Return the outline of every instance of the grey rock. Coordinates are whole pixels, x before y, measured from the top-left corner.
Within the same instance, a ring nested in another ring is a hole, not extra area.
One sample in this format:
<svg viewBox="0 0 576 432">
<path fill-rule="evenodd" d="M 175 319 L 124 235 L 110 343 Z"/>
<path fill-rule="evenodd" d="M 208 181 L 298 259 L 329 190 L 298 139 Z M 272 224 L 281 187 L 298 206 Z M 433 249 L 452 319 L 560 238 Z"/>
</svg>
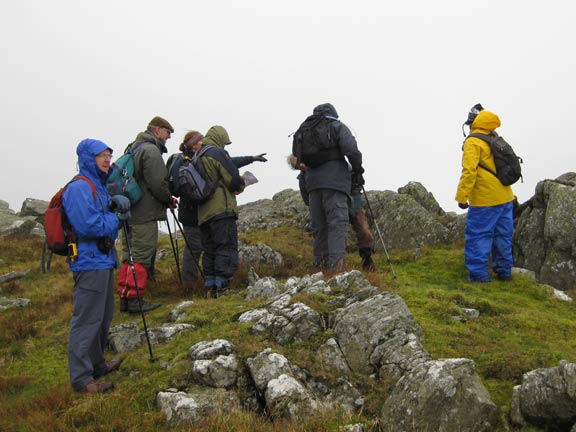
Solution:
<svg viewBox="0 0 576 432">
<path fill-rule="evenodd" d="M 277 297 L 281 292 L 277 282 L 274 278 L 270 277 L 266 277 L 259 279 L 252 285 L 247 287 L 246 292 L 247 290 L 246 300 L 250 300 L 258 298 L 264 298 L 268 299 Z"/>
<path fill-rule="evenodd" d="M 283 259 L 281 254 L 270 247 L 262 243 L 258 243 L 252 246 L 247 246 L 240 243 L 238 248 L 239 260 L 253 265 L 262 264 L 276 266 L 281 266 L 283 262 Z"/>
<path fill-rule="evenodd" d="M 292 372 L 290 364 L 287 358 L 280 354 L 275 353 L 269 348 L 257 354 L 254 358 L 248 358 L 246 361 L 250 374 L 258 391 L 262 394 L 266 391 L 269 381 L 285 374 L 291 375 Z"/>
<path fill-rule="evenodd" d="M 353 270 L 346 273 L 342 273 L 337 275 L 328 281 L 328 284 L 336 291 L 343 292 L 346 297 L 362 301 L 379 293 L 378 289 L 370 284 L 369 282 L 359 270 Z"/>
<path fill-rule="evenodd" d="M 338 311 L 335 318 L 334 331 L 340 347 L 350 368 L 354 371 L 368 375 L 377 373 L 381 376 L 390 375 L 399 377 L 416 366 L 430 359 L 429 355 L 422 345 L 421 338 L 422 332 L 403 300 L 399 296 L 389 293 L 384 293 L 350 305 Z"/>
<path fill-rule="evenodd" d="M 478 310 L 470 308 L 461 308 L 461 311 L 469 318 L 475 319 L 480 317 L 480 313 Z"/>
<path fill-rule="evenodd" d="M 217 339 L 215 340 L 198 342 L 189 349 L 189 355 L 193 360 L 197 360 L 212 359 L 218 356 L 223 355 L 227 355 L 231 354 L 235 352 L 235 348 L 233 344 L 226 340 L 222 339 Z"/>
<path fill-rule="evenodd" d="M 329 370 L 336 370 L 344 373 L 348 373 L 351 371 L 342 352 L 335 338 L 331 338 L 324 344 L 319 347 L 317 355 L 323 367 Z"/>
<path fill-rule="evenodd" d="M 536 274 L 534 271 L 522 268 L 516 267 L 512 267 L 512 275 L 516 274 L 525 276 L 535 281 L 536 281 Z"/>
<path fill-rule="evenodd" d="M 30 300 L 26 298 L 14 298 L 0 297 L 0 311 L 9 309 L 14 308 L 22 308 L 27 306 L 30 304 Z"/>
<path fill-rule="evenodd" d="M 512 419 L 516 424 L 521 425 L 525 422 L 549 430 L 569 430 L 576 422 L 576 364 L 562 361 L 557 367 L 542 369 L 537 369 L 524 374 L 521 385 L 514 391 L 512 407 L 514 415 Z"/>
<path fill-rule="evenodd" d="M 202 388 L 196 388 L 192 391 L 187 393 L 182 391 L 170 390 L 158 393 L 155 401 L 168 422 L 172 424 L 176 424 L 181 421 L 201 422 L 211 414 L 219 414 L 223 412 L 230 412 L 234 410 L 238 410 L 240 406 L 240 402 L 235 392 L 224 390 L 226 389 Z"/>
<path fill-rule="evenodd" d="M 165 259 L 173 253 L 170 250 L 166 249 L 159 249 L 156 253 L 156 259 L 157 261 L 161 261 Z"/>
<path fill-rule="evenodd" d="M 170 315 L 170 319 L 172 322 L 176 322 L 184 320 L 187 316 L 185 309 L 191 308 L 194 304 L 194 302 L 192 301 L 185 301 L 180 303 L 175 307 L 175 308 L 171 310 Z"/>
<path fill-rule="evenodd" d="M 568 302 L 572 302 L 573 300 L 572 298 L 562 291 L 555 289 L 553 289 L 553 296 L 558 299 L 564 301 Z"/>
<path fill-rule="evenodd" d="M 467 359 L 446 359 L 426 362 L 417 366 L 399 380 L 391 394 L 384 404 L 381 417 L 381 426 L 384 431 L 410 432 L 417 430 L 494 431 L 498 418 L 498 410 L 474 369 L 474 362 Z"/>
<path fill-rule="evenodd" d="M 10 210 L 9 203 L 3 200 L 0 200 L 0 211 L 5 212 L 12 212 L 12 213 L 14 212 Z"/>
<path fill-rule="evenodd" d="M 310 275 L 306 275 L 302 277 L 290 277 L 284 285 L 285 292 L 292 295 L 299 293 L 323 293 L 328 295 L 332 294 L 332 289 L 323 278 L 325 276 L 320 272 Z"/>
<path fill-rule="evenodd" d="M 291 375 L 283 374 L 269 381 L 264 395 L 267 408 L 274 418 L 285 418 L 293 421 L 297 421 L 304 416 L 310 415 L 322 408 L 322 404 L 314 398 L 314 397 L 301 382 Z"/>
<path fill-rule="evenodd" d="M 22 205 L 21 210 L 19 214 L 20 217 L 30 216 L 43 218 L 44 214 L 48 208 L 49 202 L 41 200 L 30 198 L 26 198 Z M 43 219 L 39 219 L 40 222 Z"/>
<path fill-rule="evenodd" d="M 433 215 L 444 216 L 445 214 L 444 210 L 440 206 L 434 197 L 432 193 L 427 191 L 425 187 L 419 182 L 411 181 L 403 187 L 399 188 L 398 191 L 399 194 L 407 194 L 413 197 L 415 201 Z"/>
<path fill-rule="evenodd" d="M 162 344 L 166 343 L 172 339 L 175 335 L 183 331 L 187 330 L 191 330 L 195 328 L 193 325 L 184 323 L 163 323 L 160 327 L 156 327 L 148 328 L 150 340 L 151 344 Z"/>
<path fill-rule="evenodd" d="M 220 355 L 213 359 L 195 360 L 192 366 L 192 375 L 196 382 L 208 386 L 216 388 L 232 388 L 236 383 L 238 375 L 239 363 L 235 354 L 228 355 Z"/>
<path fill-rule="evenodd" d="M 139 329 L 136 322 L 128 322 L 119 324 L 110 328 L 108 342 L 113 351 L 117 353 L 122 353 L 129 352 L 139 347 L 143 342 L 144 334 Z"/>
<path fill-rule="evenodd" d="M 387 249 L 412 249 L 426 245 L 436 245 L 448 243 L 452 238 L 450 231 L 437 216 L 433 215 L 418 203 L 410 194 L 398 194 L 391 191 L 368 192 L 370 202 Z M 378 242 L 375 250 L 379 250 L 381 246 Z"/>
<path fill-rule="evenodd" d="M 30 271 L 28 268 L 27 270 L 21 271 L 20 272 L 12 271 L 6 274 L 2 275 L 0 275 L 0 284 L 3 283 L 11 281 L 17 279 L 19 279 L 27 275 Z"/>
<path fill-rule="evenodd" d="M 13 236 L 27 237 L 34 236 L 43 238 L 45 235 L 43 226 L 32 217 L 22 217 L 16 216 L 7 212 L 0 212 L 0 237 Z"/>
<path fill-rule="evenodd" d="M 525 203 L 521 205 L 513 239 L 514 245 L 514 259 L 517 266 L 534 271 L 538 281 L 549 284 L 560 290 L 567 290 L 573 288 L 573 282 L 576 276 L 576 231 L 574 227 L 576 223 L 576 187 L 574 181 L 576 173 L 568 173 L 553 180 L 545 180 L 538 183 L 533 197 Z"/>
<path fill-rule="evenodd" d="M 323 322 L 321 316 L 315 311 L 303 303 L 297 303 L 291 304 L 291 295 L 283 295 L 263 307 L 269 312 L 261 317 L 251 329 L 254 334 L 268 334 L 281 344 L 285 344 L 296 341 L 307 341 L 311 338 L 319 334 L 323 329 Z"/>
</svg>

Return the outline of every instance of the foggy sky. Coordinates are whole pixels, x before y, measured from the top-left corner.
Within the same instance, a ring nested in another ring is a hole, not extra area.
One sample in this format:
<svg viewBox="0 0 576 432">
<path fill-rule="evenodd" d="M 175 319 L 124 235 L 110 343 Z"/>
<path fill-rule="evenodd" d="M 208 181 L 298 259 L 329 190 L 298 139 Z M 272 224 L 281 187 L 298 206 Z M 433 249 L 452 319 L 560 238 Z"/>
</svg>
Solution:
<svg viewBox="0 0 576 432">
<path fill-rule="evenodd" d="M 291 150 L 290 135 L 318 103 L 331 102 L 344 122 L 355 132 L 364 159 L 366 190 L 395 190 L 411 181 L 421 182 L 447 211 L 458 211 L 454 198 L 461 167 L 462 125 L 471 106 L 478 102 L 501 117 L 502 125 L 498 130 L 523 158 L 524 183 L 512 187 L 521 202 L 531 197 L 538 182 L 574 170 L 574 100 L 576 75 L 574 13 L 567 1 L 500 1 L 464 2 L 455 0 L 390 2 L 312 1 L 271 2 L 262 0 L 191 2 L 109 1 L 89 2 L 57 0 L 51 2 L 35 1 L 5 3 L 0 30 L 3 57 L 0 78 L 2 97 L 0 121 L 3 133 L 0 197 L 18 212 L 26 196 L 47 200 L 76 173 L 76 144 L 86 137 L 104 140 L 119 155 L 156 114 L 168 119 L 176 130 L 168 144 L 169 154 L 174 153 L 187 130 L 205 131 L 214 124 L 225 126 L 234 144 L 226 148 L 234 156 L 267 153 L 270 161 L 245 167 L 261 180 L 238 197 L 241 204 L 268 197 L 285 188 L 297 188 L 296 175 L 284 161 Z"/>
</svg>

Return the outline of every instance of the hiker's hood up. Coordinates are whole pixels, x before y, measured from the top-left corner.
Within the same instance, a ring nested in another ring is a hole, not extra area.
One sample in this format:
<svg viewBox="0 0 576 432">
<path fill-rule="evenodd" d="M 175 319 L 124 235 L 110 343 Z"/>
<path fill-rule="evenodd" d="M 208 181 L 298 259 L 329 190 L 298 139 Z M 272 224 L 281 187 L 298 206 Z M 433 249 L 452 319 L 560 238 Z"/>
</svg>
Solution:
<svg viewBox="0 0 576 432">
<path fill-rule="evenodd" d="M 471 132 L 475 132 L 484 133 L 488 134 L 498 128 L 501 124 L 499 117 L 495 114 L 489 111 L 484 110 L 478 113 L 471 126 Z"/>
<path fill-rule="evenodd" d="M 315 107 L 312 114 L 317 115 L 327 116 L 329 117 L 338 118 L 338 115 L 336 110 L 332 104 L 328 103 L 324 103 Z"/>
<path fill-rule="evenodd" d="M 80 173 L 88 176 L 94 179 L 100 179 L 101 183 L 105 181 L 109 175 L 99 169 L 96 162 L 96 156 L 102 152 L 108 149 L 112 154 L 113 150 L 103 142 L 95 139 L 84 139 L 78 144 L 77 148 L 78 164 L 80 169 Z"/>
<path fill-rule="evenodd" d="M 224 127 L 217 125 L 210 127 L 203 140 L 203 145 L 211 144 L 223 148 L 227 145 L 231 144 L 231 142 L 228 133 Z"/>
</svg>

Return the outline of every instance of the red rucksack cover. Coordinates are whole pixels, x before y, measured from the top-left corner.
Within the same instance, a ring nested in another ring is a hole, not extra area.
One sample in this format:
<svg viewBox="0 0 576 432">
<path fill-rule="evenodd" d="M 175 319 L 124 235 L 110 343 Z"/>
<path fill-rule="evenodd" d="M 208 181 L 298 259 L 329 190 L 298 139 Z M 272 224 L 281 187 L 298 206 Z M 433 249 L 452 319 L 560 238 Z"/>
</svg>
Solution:
<svg viewBox="0 0 576 432">
<path fill-rule="evenodd" d="M 137 289 L 132 268 L 129 262 L 124 262 L 119 270 L 118 279 L 118 286 L 117 292 L 120 297 L 132 298 L 143 297 L 147 282 L 147 269 L 141 264 L 136 262 L 133 264 L 136 275 L 136 280 L 138 284 Z"/>
<path fill-rule="evenodd" d="M 75 177 L 57 192 L 52 198 L 49 204 L 48 208 L 44 214 L 44 225 L 46 237 L 46 241 L 49 249 L 54 253 L 58 255 L 67 256 L 69 252 L 69 243 L 76 241 L 76 236 L 69 222 L 63 206 L 63 196 L 69 184 L 73 181 L 80 179 L 88 182 L 96 200 L 97 194 L 95 186 L 91 180 L 87 177 L 79 175 Z"/>
</svg>

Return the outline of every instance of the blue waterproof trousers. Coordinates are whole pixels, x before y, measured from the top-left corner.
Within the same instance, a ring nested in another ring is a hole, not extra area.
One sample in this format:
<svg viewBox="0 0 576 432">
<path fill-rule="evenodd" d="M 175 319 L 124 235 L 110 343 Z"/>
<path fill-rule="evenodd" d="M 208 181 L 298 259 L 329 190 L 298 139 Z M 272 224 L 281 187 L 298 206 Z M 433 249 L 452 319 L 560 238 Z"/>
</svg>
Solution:
<svg viewBox="0 0 576 432">
<path fill-rule="evenodd" d="M 492 258 L 492 268 L 499 278 L 506 279 L 511 278 L 511 269 L 513 265 L 512 245 L 513 225 L 513 201 L 502 205 L 481 207 L 471 206 L 468 210 L 465 234 L 465 264 L 470 273 L 470 281 L 490 282 L 489 263 L 490 254 Z"/>
</svg>

